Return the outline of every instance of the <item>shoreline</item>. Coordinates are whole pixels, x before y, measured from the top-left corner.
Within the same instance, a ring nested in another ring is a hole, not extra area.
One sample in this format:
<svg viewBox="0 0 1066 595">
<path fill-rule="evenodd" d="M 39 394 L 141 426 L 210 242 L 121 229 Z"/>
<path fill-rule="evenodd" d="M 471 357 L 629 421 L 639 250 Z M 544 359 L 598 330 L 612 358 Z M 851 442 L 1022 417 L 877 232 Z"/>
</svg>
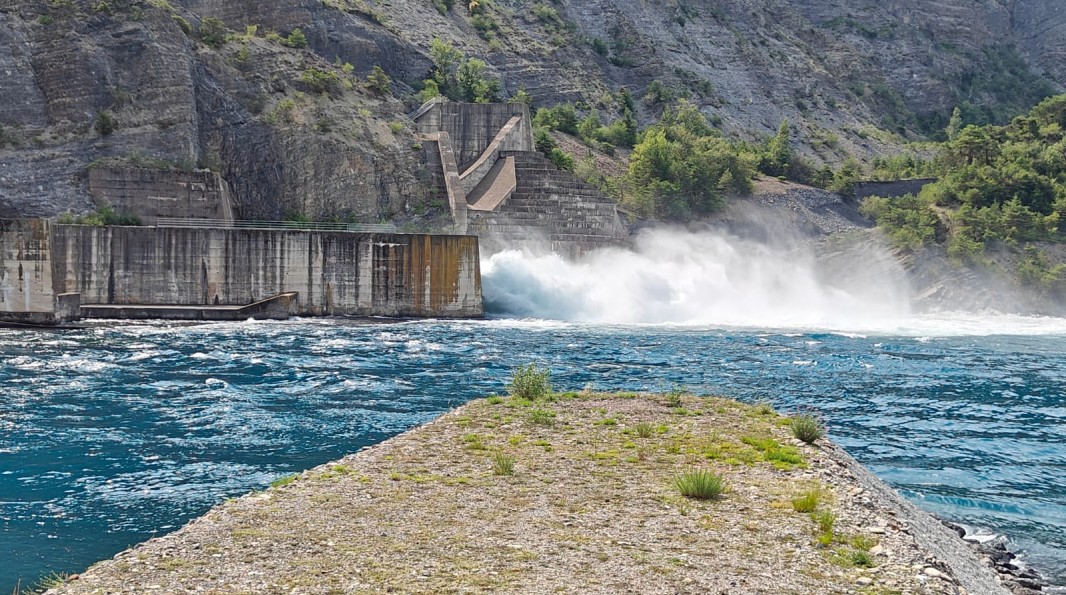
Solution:
<svg viewBox="0 0 1066 595">
<path fill-rule="evenodd" d="M 544 592 L 578 590 L 585 592 L 771 592 L 880 593 L 884 592 L 1002 594 L 1009 592 L 957 534 L 911 504 L 827 440 L 810 446 L 791 438 L 784 419 L 768 409 L 711 397 L 565 393 L 547 401 L 492 397 L 468 403 L 428 423 L 339 460 L 302 473 L 276 487 L 223 503 L 174 533 L 145 542 L 98 564 L 50 593 L 229 592 Z M 712 469 L 726 479 L 731 489 L 716 501 L 691 500 L 678 494 L 671 479 L 688 468 Z M 817 511 L 797 512 L 790 502 L 812 490 L 819 493 Z M 829 536 L 819 545 L 818 514 L 831 516 Z M 499 457 L 511 458 L 512 472 L 493 472 Z"/>
</svg>

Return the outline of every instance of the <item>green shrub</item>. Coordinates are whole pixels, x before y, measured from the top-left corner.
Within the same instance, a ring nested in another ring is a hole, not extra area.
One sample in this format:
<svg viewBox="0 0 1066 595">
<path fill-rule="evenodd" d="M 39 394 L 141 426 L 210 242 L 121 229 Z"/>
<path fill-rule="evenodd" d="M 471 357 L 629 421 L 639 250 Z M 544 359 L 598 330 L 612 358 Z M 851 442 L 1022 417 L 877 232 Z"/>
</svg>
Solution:
<svg viewBox="0 0 1066 595">
<path fill-rule="evenodd" d="M 550 396 L 552 389 L 550 379 L 551 374 L 550 369 L 539 369 L 536 364 L 531 363 L 526 366 L 518 366 L 513 372 L 511 381 L 507 388 L 510 396 L 526 399 L 535 400 Z"/>
<path fill-rule="evenodd" d="M 825 436 L 825 430 L 823 424 L 814 414 L 808 413 L 801 413 L 792 417 L 789 426 L 795 438 L 796 438 L 807 444 L 812 444 L 819 439 Z"/>
<path fill-rule="evenodd" d="M 685 497 L 697 499 L 716 499 L 727 491 L 727 484 L 722 477 L 709 470 L 696 470 L 682 473 L 674 477 L 674 484 L 677 490 Z"/>
<path fill-rule="evenodd" d="M 374 65 L 367 78 L 367 83 L 370 89 L 380 95 L 387 95 L 391 90 L 392 80 L 380 66 Z"/>
<path fill-rule="evenodd" d="M 312 92 L 320 94 L 324 93 L 333 94 L 340 91 L 340 77 L 336 72 L 318 69 L 314 67 L 309 67 L 301 74 L 300 81 L 308 87 Z"/>
<path fill-rule="evenodd" d="M 292 48 L 301 49 L 306 48 L 308 44 L 306 36 L 300 28 L 294 28 L 286 38 L 282 40 L 282 44 Z"/>
<path fill-rule="evenodd" d="M 171 19 L 178 25 L 181 30 L 186 36 L 190 36 L 192 33 L 192 27 L 188 20 L 181 16 L 182 15 L 172 14 Z"/>
<path fill-rule="evenodd" d="M 512 475 L 514 471 L 515 458 L 498 452 L 494 457 L 493 462 L 494 475 Z"/>
<path fill-rule="evenodd" d="M 641 438 L 650 438 L 653 434 L 654 430 L 651 424 L 645 422 L 637 423 L 634 429 L 637 435 Z"/>
<path fill-rule="evenodd" d="M 226 43 L 228 35 L 225 23 L 217 17 L 206 17 L 201 21 L 200 30 L 200 38 L 203 43 L 215 48 L 220 48 Z"/>
<path fill-rule="evenodd" d="M 116 121 L 114 117 L 110 112 L 105 110 L 98 113 L 94 123 L 95 130 L 102 136 L 109 135 L 114 132 L 117 127 Z"/>
</svg>

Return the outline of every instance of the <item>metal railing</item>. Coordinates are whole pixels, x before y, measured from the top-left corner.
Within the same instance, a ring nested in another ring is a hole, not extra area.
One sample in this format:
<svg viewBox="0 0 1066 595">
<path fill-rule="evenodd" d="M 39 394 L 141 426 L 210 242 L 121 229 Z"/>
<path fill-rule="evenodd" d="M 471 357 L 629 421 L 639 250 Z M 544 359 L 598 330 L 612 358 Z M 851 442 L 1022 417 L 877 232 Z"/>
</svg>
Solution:
<svg viewBox="0 0 1066 595">
<path fill-rule="evenodd" d="M 397 227 L 392 224 L 373 224 L 334 222 L 272 221 L 248 220 L 193 219 L 159 217 L 156 221 L 156 227 L 204 228 L 223 229 L 301 230 L 312 231 L 339 231 L 363 233 L 397 233 Z"/>
</svg>

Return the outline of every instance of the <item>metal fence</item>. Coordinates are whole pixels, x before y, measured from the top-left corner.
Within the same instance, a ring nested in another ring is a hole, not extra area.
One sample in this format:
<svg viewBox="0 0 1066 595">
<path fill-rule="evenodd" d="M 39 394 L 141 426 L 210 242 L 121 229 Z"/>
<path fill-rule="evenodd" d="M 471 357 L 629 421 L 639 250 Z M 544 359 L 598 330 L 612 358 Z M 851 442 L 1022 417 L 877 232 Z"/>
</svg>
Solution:
<svg viewBox="0 0 1066 595">
<path fill-rule="evenodd" d="M 398 231 L 394 224 L 372 224 L 333 222 L 271 221 L 247 220 L 191 219 L 158 217 L 156 221 L 156 227 L 204 228 L 223 229 L 301 230 L 316 231 L 339 231 L 365 233 L 394 233 Z"/>
</svg>

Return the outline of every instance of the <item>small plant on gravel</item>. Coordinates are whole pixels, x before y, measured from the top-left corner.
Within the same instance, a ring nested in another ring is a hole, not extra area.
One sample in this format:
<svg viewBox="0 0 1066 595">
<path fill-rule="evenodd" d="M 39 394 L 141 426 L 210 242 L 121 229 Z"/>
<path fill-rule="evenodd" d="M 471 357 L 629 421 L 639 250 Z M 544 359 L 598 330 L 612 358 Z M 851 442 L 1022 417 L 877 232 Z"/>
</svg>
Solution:
<svg viewBox="0 0 1066 595">
<path fill-rule="evenodd" d="M 516 397 L 534 400 L 549 396 L 552 390 L 550 379 L 550 369 L 541 370 L 535 364 L 531 363 L 526 366 L 519 366 L 514 370 L 511 383 L 507 387 L 510 395 Z"/>
<path fill-rule="evenodd" d="M 676 385 L 671 390 L 664 395 L 666 405 L 671 408 L 679 408 L 682 404 L 682 397 L 686 391 L 681 385 Z"/>
<path fill-rule="evenodd" d="M 855 550 L 849 553 L 850 562 L 856 567 L 871 568 L 876 565 L 872 557 L 868 552 L 860 550 Z"/>
<path fill-rule="evenodd" d="M 503 402 L 503 398 L 497 395 L 492 395 L 487 398 L 486 402 L 491 405 L 496 405 Z"/>
<path fill-rule="evenodd" d="M 498 452 L 494 457 L 493 464 L 494 475 L 512 475 L 514 471 L 515 458 Z"/>
<path fill-rule="evenodd" d="M 820 533 L 830 533 L 833 531 L 836 519 L 836 515 L 832 511 L 823 510 L 812 513 L 811 518 L 818 526 Z"/>
<path fill-rule="evenodd" d="M 645 422 L 636 424 L 634 429 L 638 437 L 643 438 L 648 438 L 652 436 L 654 429 L 651 424 Z"/>
<path fill-rule="evenodd" d="M 824 426 L 817 416 L 811 413 L 801 413 L 792 417 L 789 426 L 795 438 L 796 438 L 807 444 L 812 444 L 817 440 L 825 436 L 825 430 Z"/>
<path fill-rule="evenodd" d="M 554 417 L 557 415 L 552 411 L 538 408 L 532 410 L 530 413 L 530 421 L 535 424 L 540 425 L 552 425 L 554 422 Z"/>
<path fill-rule="evenodd" d="M 819 503 L 820 497 L 819 491 L 815 490 L 811 490 L 798 497 L 791 500 L 792 507 L 795 512 L 804 513 L 810 513 L 815 511 Z"/>
<path fill-rule="evenodd" d="M 760 402 L 755 405 L 753 409 L 756 414 L 763 415 L 770 415 L 775 413 L 773 405 L 767 402 Z"/>
<path fill-rule="evenodd" d="M 855 548 L 862 551 L 867 552 L 877 545 L 878 545 L 878 540 L 874 537 L 863 535 L 854 535 L 849 539 L 849 543 Z"/>
<path fill-rule="evenodd" d="M 292 483 L 297 480 L 298 474 L 289 474 L 276 479 L 270 483 L 270 487 L 274 488 L 278 488 Z"/>
<path fill-rule="evenodd" d="M 712 471 L 703 469 L 685 472 L 674 477 L 674 485 L 683 496 L 696 499 L 715 499 L 722 495 L 727 489 L 727 485 L 724 479 Z"/>
</svg>

